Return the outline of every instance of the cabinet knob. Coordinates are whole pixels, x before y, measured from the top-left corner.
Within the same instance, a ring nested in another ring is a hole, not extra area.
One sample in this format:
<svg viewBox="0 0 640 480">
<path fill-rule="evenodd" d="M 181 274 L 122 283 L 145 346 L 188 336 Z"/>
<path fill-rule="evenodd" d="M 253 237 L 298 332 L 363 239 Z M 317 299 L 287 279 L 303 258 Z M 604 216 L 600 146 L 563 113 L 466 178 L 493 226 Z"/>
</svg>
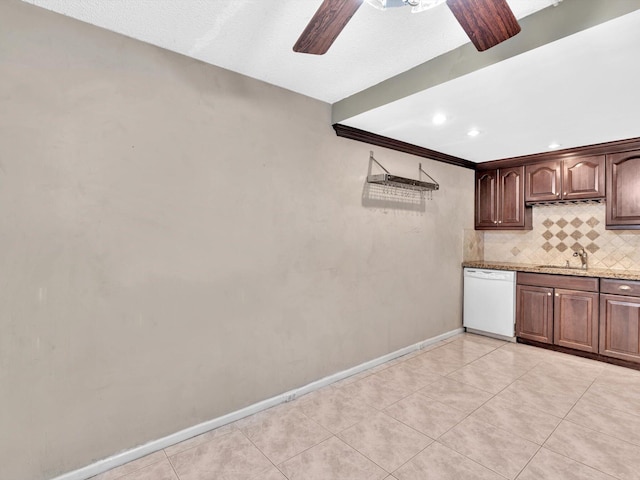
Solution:
<svg viewBox="0 0 640 480">
<path fill-rule="evenodd" d="M 503 221 L 498 221 L 498 224 L 501 224 L 502 222 Z"/>
<path fill-rule="evenodd" d="M 562 192 L 564 193 L 562 194 L 566 196 L 567 194 L 567 192 Z"/>
<path fill-rule="evenodd" d="M 631 289 L 631 287 L 627 285 L 623 285 L 619 286 L 620 291 L 621 290 L 625 290 L 626 291 Z"/>
<path fill-rule="evenodd" d="M 552 295 L 551 292 L 548 292 L 547 295 L 550 296 Z"/>
<path fill-rule="evenodd" d="M 493 223 L 496 224 L 499 222 L 495 220 L 494 219 Z"/>
<path fill-rule="evenodd" d="M 559 293 L 555 293 L 555 296 L 558 297 L 561 295 Z"/>
</svg>

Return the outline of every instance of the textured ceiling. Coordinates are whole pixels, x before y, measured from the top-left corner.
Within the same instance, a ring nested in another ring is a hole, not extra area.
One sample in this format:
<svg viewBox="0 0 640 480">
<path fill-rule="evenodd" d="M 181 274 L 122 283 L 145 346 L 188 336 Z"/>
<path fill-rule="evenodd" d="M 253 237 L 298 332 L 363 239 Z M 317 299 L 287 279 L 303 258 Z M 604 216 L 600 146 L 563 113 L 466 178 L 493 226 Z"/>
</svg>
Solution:
<svg viewBox="0 0 640 480">
<path fill-rule="evenodd" d="M 326 55 L 318 56 L 293 53 L 292 46 L 320 4 L 318 0 L 23 0 L 28 2 L 137 39 L 330 103 L 335 102 L 468 42 L 468 39 L 445 4 L 418 14 L 412 14 L 410 8 L 398 8 L 379 11 L 365 4 L 360 8 Z M 555 0 L 510 0 L 509 4 L 519 18 L 551 5 Z"/>
<path fill-rule="evenodd" d="M 538 29 L 528 29 L 504 44 L 517 45 L 525 36 L 535 44 L 536 37 L 577 17 L 594 27 L 503 60 L 501 46 L 482 53 L 475 52 L 467 62 L 477 66 L 463 75 L 453 75 L 443 83 L 428 86 L 417 92 L 403 93 L 399 80 L 418 68 L 430 75 L 445 55 L 453 56 L 453 63 L 442 70 L 443 76 L 460 69 L 459 47 L 469 41 L 445 4 L 416 15 L 408 7 L 380 11 L 363 4 L 326 55 L 318 56 L 294 53 L 291 48 L 322 0 L 22 0 L 41 7 L 333 104 L 335 113 L 340 105 L 356 102 L 370 90 L 383 88 L 397 97 L 340 117 L 341 123 L 477 162 L 547 151 L 550 142 L 558 142 L 565 148 L 640 136 L 640 126 L 636 112 L 640 111 L 640 95 L 634 81 L 640 78 L 640 10 L 640 0 L 564 0 L 557 9 L 550 6 L 557 0 L 507 0 L 518 19 L 555 18 L 554 27 L 538 24 Z M 444 125 L 434 126 L 430 118 L 440 110 L 449 118 Z M 628 14 L 600 25 L 607 12 L 622 10 Z M 482 132 L 472 139 L 465 134 L 473 126 Z M 499 61 L 489 66 L 478 59 L 497 57 Z"/>
</svg>

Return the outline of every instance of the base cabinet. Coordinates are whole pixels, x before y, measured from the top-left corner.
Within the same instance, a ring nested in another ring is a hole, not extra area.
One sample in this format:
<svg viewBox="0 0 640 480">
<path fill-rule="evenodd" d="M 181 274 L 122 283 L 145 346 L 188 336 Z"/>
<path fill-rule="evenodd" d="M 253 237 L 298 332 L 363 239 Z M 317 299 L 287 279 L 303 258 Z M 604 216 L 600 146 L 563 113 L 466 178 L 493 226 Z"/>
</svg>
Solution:
<svg viewBox="0 0 640 480">
<path fill-rule="evenodd" d="M 640 282 L 611 279 L 601 279 L 600 308 L 600 354 L 635 363 L 640 363 Z"/>
<path fill-rule="evenodd" d="M 622 360 L 624 365 L 640 364 L 640 281 L 518 272 L 517 276 L 516 299 L 516 336 L 521 339 L 586 352 L 601 360 L 612 359 Z"/>
<path fill-rule="evenodd" d="M 517 285 L 516 292 L 517 298 L 516 305 L 516 336 L 530 340 L 549 344 L 553 343 L 553 288 L 523 285 Z"/>
<path fill-rule="evenodd" d="M 516 336 L 523 339 L 594 353 L 598 353 L 599 343 L 599 286 L 597 278 L 527 273 L 519 273 L 517 277 L 516 328 Z"/>
<path fill-rule="evenodd" d="M 634 362 L 640 362 L 640 298 L 615 295 L 603 294 L 600 301 L 600 306 L 602 313 L 600 329 L 600 353 L 611 357 Z"/>
<path fill-rule="evenodd" d="M 554 296 L 554 344 L 565 347 L 594 353 L 598 353 L 598 316 L 599 308 L 598 301 L 599 297 L 598 293 L 570 290 L 556 289 Z"/>
</svg>

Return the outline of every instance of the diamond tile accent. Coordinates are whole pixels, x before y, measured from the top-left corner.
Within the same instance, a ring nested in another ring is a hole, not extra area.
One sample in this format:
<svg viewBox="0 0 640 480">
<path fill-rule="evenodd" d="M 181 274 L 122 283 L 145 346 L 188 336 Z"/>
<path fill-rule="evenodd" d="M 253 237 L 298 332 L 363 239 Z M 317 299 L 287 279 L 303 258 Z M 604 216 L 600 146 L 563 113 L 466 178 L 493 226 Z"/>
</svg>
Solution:
<svg viewBox="0 0 640 480">
<path fill-rule="evenodd" d="M 557 233 L 556 234 L 556 238 L 557 236 L 560 240 L 564 240 L 568 235 L 562 230 L 561 230 Z"/>
<path fill-rule="evenodd" d="M 586 221 L 587 225 L 593 228 L 601 222 L 593 216 Z"/>
<path fill-rule="evenodd" d="M 546 205 L 533 207 L 533 229 L 528 232 L 511 233 L 507 232 L 484 232 L 480 250 L 484 251 L 482 257 L 485 261 L 506 262 L 517 262 L 535 265 L 540 264 L 562 264 L 573 251 L 583 247 L 590 253 L 589 266 L 595 269 L 613 268 L 617 270 L 640 270 L 640 232 L 605 230 L 606 207 L 605 203 L 591 204 L 580 203 L 576 204 Z M 515 247 L 519 252 L 515 256 Z M 560 231 L 565 231 L 557 236 Z M 574 259 L 573 264 L 578 260 Z"/>
<path fill-rule="evenodd" d="M 584 222 L 577 217 L 576 217 L 571 221 L 571 225 L 575 227 L 575 228 L 579 228 Z"/>
<path fill-rule="evenodd" d="M 516 256 L 520 253 L 520 249 L 516 248 L 518 247 L 513 247 L 511 250 L 512 255 Z"/>
<path fill-rule="evenodd" d="M 588 238 L 593 241 L 600 236 L 600 234 L 594 230 L 591 230 L 586 234 L 587 238 Z"/>
</svg>

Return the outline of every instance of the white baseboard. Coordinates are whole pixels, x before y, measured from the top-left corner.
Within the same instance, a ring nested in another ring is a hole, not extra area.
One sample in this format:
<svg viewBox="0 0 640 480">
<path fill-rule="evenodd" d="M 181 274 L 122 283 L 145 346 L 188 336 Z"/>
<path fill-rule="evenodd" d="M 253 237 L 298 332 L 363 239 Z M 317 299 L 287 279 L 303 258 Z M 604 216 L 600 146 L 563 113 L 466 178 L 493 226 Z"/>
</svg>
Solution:
<svg viewBox="0 0 640 480">
<path fill-rule="evenodd" d="M 301 396 L 394 359 L 424 348 L 463 332 L 463 328 L 459 328 L 390 353 L 343 371 L 331 375 L 303 386 L 262 401 L 220 417 L 196 425 L 164 437 L 119 453 L 81 468 L 56 477 L 51 480 L 86 480 L 94 476 L 186 440 L 285 402 L 291 401 Z"/>
</svg>

